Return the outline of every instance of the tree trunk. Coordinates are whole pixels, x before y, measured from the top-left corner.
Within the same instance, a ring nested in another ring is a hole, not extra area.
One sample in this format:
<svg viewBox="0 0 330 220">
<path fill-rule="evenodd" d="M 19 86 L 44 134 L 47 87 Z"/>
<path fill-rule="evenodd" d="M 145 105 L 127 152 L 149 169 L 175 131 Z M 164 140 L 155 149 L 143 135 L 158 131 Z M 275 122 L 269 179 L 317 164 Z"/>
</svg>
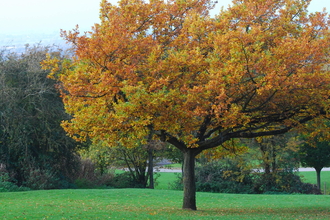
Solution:
<svg viewBox="0 0 330 220">
<path fill-rule="evenodd" d="M 184 193 L 183 200 L 183 209 L 197 210 L 196 203 L 196 193 L 195 172 L 195 162 L 196 150 L 194 149 L 186 149 L 183 153 L 184 157 L 183 176 L 183 184 L 184 190 L 183 188 Z"/>
<path fill-rule="evenodd" d="M 271 173 L 270 164 L 267 162 L 265 162 L 264 169 L 265 174 L 268 175 Z"/>
<path fill-rule="evenodd" d="M 149 187 L 150 189 L 154 189 L 154 184 L 153 169 L 153 149 L 150 149 L 149 147 L 148 152 L 148 167 L 149 183 Z"/>
<path fill-rule="evenodd" d="M 149 126 L 149 131 L 147 148 L 148 150 L 148 171 L 149 183 L 149 187 L 150 189 L 154 189 L 154 183 L 153 168 L 154 170 L 153 159 L 154 147 L 152 143 L 153 130 L 152 126 Z"/>
<path fill-rule="evenodd" d="M 320 175 L 322 168 L 315 168 L 317 177 L 317 185 L 318 189 L 321 189 L 321 184 Z"/>
</svg>

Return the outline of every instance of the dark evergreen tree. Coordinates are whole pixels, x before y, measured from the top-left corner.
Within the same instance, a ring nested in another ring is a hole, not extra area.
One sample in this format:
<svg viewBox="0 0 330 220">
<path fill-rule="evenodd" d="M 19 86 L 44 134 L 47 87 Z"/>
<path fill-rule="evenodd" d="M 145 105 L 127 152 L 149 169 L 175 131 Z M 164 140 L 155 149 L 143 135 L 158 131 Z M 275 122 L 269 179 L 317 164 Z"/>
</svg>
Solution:
<svg viewBox="0 0 330 220">
<path fill-rule="evenodd" d="M 320 175 L 321 171 L 324 167 L 330 166 L 330 144 L 328 140 L 321 141 L 316 137 L 315 136 L 314 143 L 315 141 L 315 146 L 312 145 L 307 142 L 305 142 L 301 144 L 299 152 L 300 158 L 300 160 L 303 166 L 308 167 L 312 167 L 316 170 L 317 180 L 317 185 L 320 190 L 321 179 Z"/>
<path fill-rule="evenodd" d="M 8 51 L 2 51 L 0 55 L 0 164 L 4 166 L 18 185 L 24 185 L 34 189 L 66 187 L 73 174 L 77 163 L 77 158 L 74 153 L 77 143 L 68 137 L 60 125 L 61 121 L 69 117 L 65 112 L 62 101 L 55 87 L 55 82 L 47 77 L 48 71 L 42 70 L 39 63 L 46 58 L 46 54 L 49 53 L 53 56 L 62 57 L 61 52 L 55 48 L 47 47 L 37 45 L 32 47 L 27 46 L 25 52 L 22 54 L 13 53 Z"/>
</svg>

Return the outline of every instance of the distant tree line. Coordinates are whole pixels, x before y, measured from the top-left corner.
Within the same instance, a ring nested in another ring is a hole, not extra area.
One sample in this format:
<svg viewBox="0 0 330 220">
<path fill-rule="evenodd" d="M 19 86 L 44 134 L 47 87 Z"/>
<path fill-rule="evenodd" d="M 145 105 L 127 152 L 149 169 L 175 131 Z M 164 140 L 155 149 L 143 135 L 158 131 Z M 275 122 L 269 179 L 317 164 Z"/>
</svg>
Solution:
<svg viewBox="0 0 330 220">
<path fill-rule="evenodd" d="M 0 51 L 0 165 L 3 176 L 5 172 L 8 179 L 18 186 L 24 186 L 33 189 L 40 189 L 63 188 L 69 187 L 69 184 L 78 168 L 78 158 L 75 152 L 79 144 L 67 136 L 60 124 L 61 121 L 70 117 L 65 112 L 61 98 L 55 86 L 55 81 L 46 77 L 49 72 L 41 69 L 40 62 L 46 58 L 47 52 L 52 56 L 63 58 L 60 50 L 54 47 L 47 47 L 39 45 L 33 46 L 27 46 L 24 53 L 20 54 L 6 50 Z"/>
</svg>

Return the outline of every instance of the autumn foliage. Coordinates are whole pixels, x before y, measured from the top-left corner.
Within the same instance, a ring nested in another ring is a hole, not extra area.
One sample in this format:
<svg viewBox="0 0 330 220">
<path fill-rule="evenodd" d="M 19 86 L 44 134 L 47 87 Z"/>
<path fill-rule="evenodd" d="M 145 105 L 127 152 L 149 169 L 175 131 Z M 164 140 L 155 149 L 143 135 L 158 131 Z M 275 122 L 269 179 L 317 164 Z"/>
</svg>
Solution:
<svg viewBox="0 0 330 220">
<path fill-rule="evenodd" d="M 90 32 L 81 35 L 78 29 L 62 33 L 63 37 L 73 45 L 75 56 L 73 60 L 60 63 L 55 59 L 49 59 L 44 62 L 45 68 L 52 68 L 52 76 L 59 80 L 63 98 L 67 112 L 74 116 L 71 120 L 63 122 L 63 126 L 70 135 L 80 141 L 88 137 L 95 140 L 101 140 L 111 146 L 120 142 L 125 146 L 134 144 L 138 140 L 143 140 L 151 131 L 154 137 L 171 143 L 185 154 L 185 191 L 183 208 L 196 209 L 194 190 L 193 179 L 194 157 L 204 150 L 216 147 L 233 138 L 242 137 L 253 137 L 283 133 L 328 111 L 330 74 L 324 67 L 329 61 L 330 37 L 328 16 L 325 12 L 307 13 L 308 0 L 234 0 L 232 7 L 221 11 L 215 16 L 209 16 L 209 10 L 214 6 L 210 0 L 152 0 L 148 1 L 136 0 L 122 0 L 115 6 L 103 0 L 101 4 L 100 23 L 95 25 Z"/>
</svg>

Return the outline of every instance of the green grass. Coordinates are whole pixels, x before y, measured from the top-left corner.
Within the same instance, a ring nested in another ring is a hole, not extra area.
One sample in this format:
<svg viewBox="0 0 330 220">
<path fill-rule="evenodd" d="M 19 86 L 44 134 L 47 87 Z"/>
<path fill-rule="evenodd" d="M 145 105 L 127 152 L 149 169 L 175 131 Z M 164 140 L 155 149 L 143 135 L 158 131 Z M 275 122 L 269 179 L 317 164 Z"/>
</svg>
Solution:
<svg viewBox="0 0 330 220">
<path fill-rule="evenodd" d="M 204 193 L 197 193 L 197 201 L 198 211 L 181 210 L 182 192 L 169 190 L 131 189 L 104 189 L 100 190 L 63 190 L 33 191 L 9 193 L 0 193 L 0 218 L 3 219 L 175 219 L 267 219 L 330 219 L 330 196 L 300 195 L 248 195 L 226 194 Z"/>
<path fill-rule="evenodd" d="M 167 190 L 168 184 L 175 181 L 177 177 L 175 173 L 159 173 L 160 175 L 158 179 L 159 183 L 155 190 L 145 189 L 116 189 L 60 190 L 16 192 L 10 193 L 0 193 L 0 219 L 175 219 L 292 219 L 330 219 L 330 196 L 318 195 L 251 195 L 237 194 L 197 193 L 197 203 L 198 211 L 181 210 L 182 196 L 182 191 Z M 305 182 L 316 183 L 315 172 L 300 172 Z M 322 181 L 330 182 L 330 171 L 322 171 Z"/>
<path fill-rule="evenodd" d="M 169 184 L 175 182 L 175 181 L 178 177 L 176 176 L 180 174 L 181 173 L 164 172 L 158 172 L 159 176 L 156 181 L 157 183 L 155 187 L 155 189 L 170 189 L 169 186 Z"/>
</svg>

